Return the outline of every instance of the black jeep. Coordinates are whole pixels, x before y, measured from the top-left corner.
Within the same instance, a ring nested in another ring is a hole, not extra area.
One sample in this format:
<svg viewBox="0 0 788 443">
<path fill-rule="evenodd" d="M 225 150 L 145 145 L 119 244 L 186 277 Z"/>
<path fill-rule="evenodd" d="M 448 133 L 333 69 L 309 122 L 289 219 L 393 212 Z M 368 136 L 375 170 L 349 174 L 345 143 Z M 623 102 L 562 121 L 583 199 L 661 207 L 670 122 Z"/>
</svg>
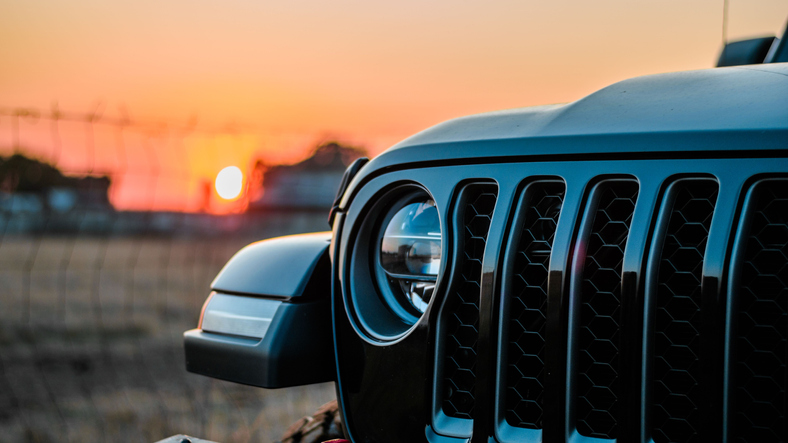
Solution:
<svg viewBox="0 0 788 443">
<path fill-rule="evenodd" d="M 718 64 L 738 66 L 642 77 L 620 82 L 570 104 L 487 113 L 445 122 L 401 142 L 370 162 L 359 160 L 348 169 L 329 219 L 332 232 L 267 240 L 246 247 L 233 258 L 215 280 L 197 329 L 185 333 L 187 369 L 204 375 L 269 388 L 334 380 L 347 439 L 357 442 L 646 442 L 787 441 L 788 347 L 788 62 L 788 37 L 728 44 Z"/>
</svg>

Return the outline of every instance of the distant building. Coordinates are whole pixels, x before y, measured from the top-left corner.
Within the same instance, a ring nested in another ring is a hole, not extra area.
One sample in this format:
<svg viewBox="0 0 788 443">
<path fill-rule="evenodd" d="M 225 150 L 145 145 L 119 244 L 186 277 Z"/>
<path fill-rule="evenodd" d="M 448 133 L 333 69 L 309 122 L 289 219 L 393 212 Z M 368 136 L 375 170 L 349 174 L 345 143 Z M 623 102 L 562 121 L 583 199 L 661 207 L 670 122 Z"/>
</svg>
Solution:
<svg viewBox="0 0 788 443">
<path fill-rule="evenodd" d="M 357 158 L 365 154 L 363 150 L 331 142 L 319 146 L 309 158 L 297 164 L 270 167 L 262 175 L 261 191 L 249 201 L 249 210 L 276 209 L 307 210 L 328 210 L 332 204 L 343 174 L 348 165 Z"/>
</svg>

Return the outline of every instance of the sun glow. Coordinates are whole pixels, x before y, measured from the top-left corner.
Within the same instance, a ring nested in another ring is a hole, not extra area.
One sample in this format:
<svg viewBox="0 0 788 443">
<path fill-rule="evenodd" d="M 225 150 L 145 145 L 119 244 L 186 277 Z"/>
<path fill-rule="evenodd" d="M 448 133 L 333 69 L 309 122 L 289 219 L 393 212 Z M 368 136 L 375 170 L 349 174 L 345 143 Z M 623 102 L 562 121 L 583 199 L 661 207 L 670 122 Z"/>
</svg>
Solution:
<svg viewBox="0 0 788 443">
<path fill-rule="evenodd" d="M 215 182 L 215 189 L 220 197 L 226 200 L 231 200 L 235 199 L 240 195 L 243 188 L 243 173 L 237 166 L 228 166 L 220 171 L 217 175 Z"/>
</svg>

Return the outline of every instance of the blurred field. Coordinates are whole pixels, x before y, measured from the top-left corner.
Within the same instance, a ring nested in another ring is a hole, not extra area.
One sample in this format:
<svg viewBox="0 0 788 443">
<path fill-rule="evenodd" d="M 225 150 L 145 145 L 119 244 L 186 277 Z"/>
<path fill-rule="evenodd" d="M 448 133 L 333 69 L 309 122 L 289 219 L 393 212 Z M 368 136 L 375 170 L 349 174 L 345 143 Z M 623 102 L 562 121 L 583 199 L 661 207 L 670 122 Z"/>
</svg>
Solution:
<svg viewBox="0 0 788 443">
<path fill-rule="evenodd" d="M 247 243 L 267 237 L 327 229 L 324 213 L 271 215 L 250 221 L 256 228 L 210 236 L 188 235 L 125 236 L 47 235 L 3 236 L 0 240 L 0 442 L 113 441 L 153 442 L 178 433 L 224 442 L 275 441 L 290 424 L 335 397 L 333 383 L 269 391 L 206 378 L 185 372 L 182 345 L 182 332 L 195 327 L 212 278 L 235 251 Z"/>
</svg>

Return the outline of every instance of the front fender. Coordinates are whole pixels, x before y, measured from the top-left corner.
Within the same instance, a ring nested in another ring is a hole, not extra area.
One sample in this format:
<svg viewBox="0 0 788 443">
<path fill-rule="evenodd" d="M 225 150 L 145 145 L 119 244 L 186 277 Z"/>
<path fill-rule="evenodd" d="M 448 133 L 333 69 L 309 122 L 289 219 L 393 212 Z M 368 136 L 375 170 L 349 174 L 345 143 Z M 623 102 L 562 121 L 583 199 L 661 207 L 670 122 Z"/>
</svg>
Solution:
<svg viewBox="0 0 788 443">
<path fill-rule="evenodd" d="M 328 254 L 331 232 L 282 237 L 258 242 L 242 249 L 228 261 L 211 285 L 212 292 L 204 304 L 198 328 L 184 333 L 186 369 L 191 372 L 225 380 L 266 388 L 286 387 L 335 380 L 335 372 L 330 303 L 331 288 L 330 283 L 331 270 Z"/>
</svg>

